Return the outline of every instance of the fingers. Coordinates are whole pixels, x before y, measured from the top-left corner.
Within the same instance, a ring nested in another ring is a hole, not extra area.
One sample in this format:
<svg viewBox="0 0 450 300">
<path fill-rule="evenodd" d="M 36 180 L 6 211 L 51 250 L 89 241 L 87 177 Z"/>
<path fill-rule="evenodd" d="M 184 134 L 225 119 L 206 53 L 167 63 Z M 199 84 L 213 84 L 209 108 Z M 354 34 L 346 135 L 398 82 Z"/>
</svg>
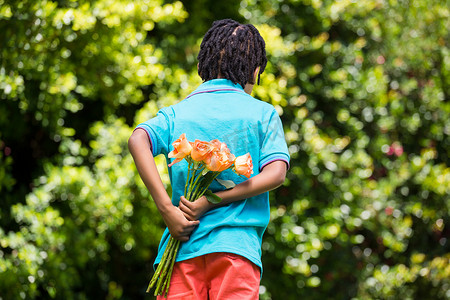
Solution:
<svg viewBox="0 0 450 300">
<path fill-rule="evenodd" d="M 184 216 L 187 220 L 192 221 L 192 219 L 190 215 L 184 212 L 183 213 Z"/>
<path fill-rule="evenodd" d="M 189 236 L 177 236 L 179 237 L 171 236 L 178 240 L 182 242 L 185 242 L 189 240 Z"/>
<path fill-rule="evenodd" d="M 190 235 L 194 229 L 198 226 L 200 222 L 197 220 L 189 221 L 191 220 L 186 220 L 186 222 L 182 227 L 179 232 L 180 235 Z"/>
<path fill-rule="evenodd" d="M 191 209 L 192 209 L 192 203 L 183 196 L 181 196 L 180 199 L 180 203 L 181 203 L 187 207 Z"/>
<path fill-rule="evenodd" d="M 194 221 L 193 216 L 191 214 L 191 210 L 181 201 L 180 200 L 179 207 L 179 208 L 182 212 L 186 219 L 190 221 Z"/>
<path fill-rule="evenodd" d="M 181 241 L 184 242 L 189 240 L 189 237 L 192 231 L 179 231 L 177 232 L 170 232 L 171 236 L 176 239 Z"/>
<path fill-rule="evenodd" d="M 200 222 L 198 221 L 187 221 L 189 222 L 185 225 L 184 225 L 182 229 L 175 233 L 171 233 L 171 234 L 174 238 L 183 242 L 188 241 L 191 234 L 193 230 L 197 227 Z"/>
<path fill-rule="evenodd" d="M 186 198 L 182 197 L 181 196 L 180 201 L 178 206 L 182 211 L 186 211 L 185 210 L 189 208 L 186 204 L 186 202 L 190 202 L 186 200 L 182 200 Z M 184 210 L 183 209 L 184 207 Z"/>
<path fill-rule="evenodd" d="M 199 221 L 194 220 L 192 221 L 188 221 L 188 223 L 183 227 L 183 231 L 182 232 L 187 234 L 191 234 L 194 229 L 198 226 L 199 222 Z"/>
<path fill-rule="evenodd" d="M 172 237 L 183 242 L 189 240 L 189 237 L 198 225 L 200 222 L 190 217 L 191 213 L 189 209 L 180 201 L 180 207 L 173 207 L 169 214 L 163 216 L 170 233 Z"/>
<path fill-rule="evenodd" d="M 194 221 L 190 221 L 191 225 L 195 227 L 194 228 L 198 225 L 199 225 L 200 221 L 198 220 L 192 220 Z"/>
<path fill-rule="evenodd" d="M 198 226 L 199 222 L 200 221 L 187 221 L 189 222 L 183 229 L 183 234 L 186 235 L 189 239 L 189 237 L 197 226 Z"/>
<path fill-rule="evenodd" d="M 190 221 L 194 221 L 197 219 L 193 210 L 192 203 L 188 201 L 184 196 L 180 197 L 179 209 L 182 211 L 186 219 Z"/>
<path fill-rule="evenodd" d="M 183 212 L 185 218 L 190 221 L 194 221 L 195 220 L 191 215 L 186 212 Z"/>
</svg>

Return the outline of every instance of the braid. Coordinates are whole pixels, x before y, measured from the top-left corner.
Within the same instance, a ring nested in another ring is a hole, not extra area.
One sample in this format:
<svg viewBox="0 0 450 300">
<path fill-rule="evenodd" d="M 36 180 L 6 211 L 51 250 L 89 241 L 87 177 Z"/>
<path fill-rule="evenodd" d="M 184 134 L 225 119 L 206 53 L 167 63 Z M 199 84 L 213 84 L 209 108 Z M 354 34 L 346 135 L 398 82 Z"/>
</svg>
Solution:
<svg viewBox="0 0 450 300">
<path fill-rule="evenodd" d="M 263 72 L 267 63 L 265 48 L 265 43 L 258 31 L 253 25 L 249 24 L 244 25 L 230 19 L 215 21 L 205 35 L 201 44 L 198 56 L 199 66 L 198 71 L 201 78 L 205 81 L 221 77 L 231 80 L 234 84 L 239 83 L 243 88 L 248 83 L 253 84 L 253 74 L 257 67 L 261 67 L 258 74 L 258 85 L 260 80 L 260 76 Z"/>
</svg>

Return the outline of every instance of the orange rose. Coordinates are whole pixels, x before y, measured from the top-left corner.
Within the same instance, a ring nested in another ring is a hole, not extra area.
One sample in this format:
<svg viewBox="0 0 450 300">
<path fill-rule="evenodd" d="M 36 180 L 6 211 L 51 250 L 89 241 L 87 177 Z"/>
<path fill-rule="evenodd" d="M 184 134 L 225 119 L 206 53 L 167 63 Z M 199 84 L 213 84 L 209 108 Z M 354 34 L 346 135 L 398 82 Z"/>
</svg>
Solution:
<svg viewBox="0 0 450 300">
<path fill-rule="evenodd" d="M 209 170 L 219 172 L 221 172 L 225 170 L 230 167 L 233 163 L 235 159 L 235 157 L 229 150 L 225 145 L 225 149 L 221 151 L 216 151 L 218 150 L 213 151 L 209 157 L 205 160 L 206 166 Z"/>
<path fill-rule="evenodd" d="M 170 167 L 184 158 L 191 153 L 192 148 L 191 144 L 187 140 L 185 134 L 186 133 L 182 133 L 179 138 L 172 143 L 174 150 L 169 153 L 168 156 L 170 158 L 176 158 L 173 162 L 168 165 Z"/>
<path fill-rule="evenodd" d="M 247 154 L 240 156 L 235 159 L 234 165 L 234 169 L 237 174 L 242 175 L 248 178 L 249 178 L 252 173 L 253 175 L 253 168 L 252 159 L 249 153 L 248 152 Z"/>
<path fill-rule="evenodd" d="M 210 142 L 218 151 L 221 151 L 229 148 L 227 146 L 225 143 L 223 143 L 216 139 L 215 139 Z"/>
<path fill-rule="evenodd" d="M 215 148 L 211 143 L 203 141 L 197 140 L 196 139 L 192 146 L 191 156 L 193 160 L 198 161 L 202 161 L 206 159 Z"/>
<path fill-rule="evenodd" d="M 211 140 L 210 143 L 218 150 L 220 150 L 221 146 L 222 143 L 217 139 L 213 139 L 215 140 Z"/>
</svg>

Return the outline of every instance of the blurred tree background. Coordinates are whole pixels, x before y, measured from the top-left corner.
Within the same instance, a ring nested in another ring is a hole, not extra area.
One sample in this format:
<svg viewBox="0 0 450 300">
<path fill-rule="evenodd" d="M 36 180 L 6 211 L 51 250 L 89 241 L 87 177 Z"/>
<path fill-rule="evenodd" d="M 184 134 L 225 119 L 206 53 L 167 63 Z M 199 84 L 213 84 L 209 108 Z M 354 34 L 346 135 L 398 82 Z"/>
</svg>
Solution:
<svg viewBox="0 0 450 300">
<path fill-rule="evenodd" d="M 76 1 L 0 0 L 0 299 L 132 299 L 153 298 L 145 293 L 164 224 L 138 175 L 125 144 L 136 124 L 153 117 L 160 108 L 178 102 L 201 83 L 196 71 L 196 58 L 202 36 L 215 19 L 230 18 L 256 25 L 265 39 L 269 63 L 260 86 L 255 87 L 254 96 L 274 105 L 281 115 L 292 160 L 285 185 L 271 193 L 271 221 L 263 241 L 264 274 L 260 290 L 261 299 L 450 299 L 450 138 L 450 58 L 449 43 L 450 13 L 448 1 L 436 0 L 239 0 L 222 1 L 106 0 Z M 165 185 L 170 189 L 164 158 L 157 157 Z"/>
</svg>

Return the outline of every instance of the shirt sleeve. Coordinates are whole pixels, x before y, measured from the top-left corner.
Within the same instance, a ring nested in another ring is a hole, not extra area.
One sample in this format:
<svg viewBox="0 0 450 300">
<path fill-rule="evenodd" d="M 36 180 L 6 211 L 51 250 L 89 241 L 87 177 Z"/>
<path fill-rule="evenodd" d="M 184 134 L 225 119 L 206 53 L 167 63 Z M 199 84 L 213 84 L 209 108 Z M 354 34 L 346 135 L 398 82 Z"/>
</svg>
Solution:
<svg viewBox="0 0 450 300">
<path fill-rule="evenodd" d="M 155 117 L 149 120 L 138 125 L 135 130 L 140 128 L 145 130 L 149 138 L 152 152 L 153 156 L 156 156 L 160 154 L 166 154 L 169 152 L 170 126 L 170 116 L 166 110 L 162 109 L 157 114 Z"/>
<path fill-rule="evenodd" d="M 263 125 L 263 137 L 260 155 L 260 160 L 259 162 L 260 170 L 272 162 L 279 160 L 286 162 L 288 169 L 289 167 L 289 162 L 290 158 L 287 146 L 281 121 L 279 115 L 274 108 L 269 118 Z"/>
</svg>

